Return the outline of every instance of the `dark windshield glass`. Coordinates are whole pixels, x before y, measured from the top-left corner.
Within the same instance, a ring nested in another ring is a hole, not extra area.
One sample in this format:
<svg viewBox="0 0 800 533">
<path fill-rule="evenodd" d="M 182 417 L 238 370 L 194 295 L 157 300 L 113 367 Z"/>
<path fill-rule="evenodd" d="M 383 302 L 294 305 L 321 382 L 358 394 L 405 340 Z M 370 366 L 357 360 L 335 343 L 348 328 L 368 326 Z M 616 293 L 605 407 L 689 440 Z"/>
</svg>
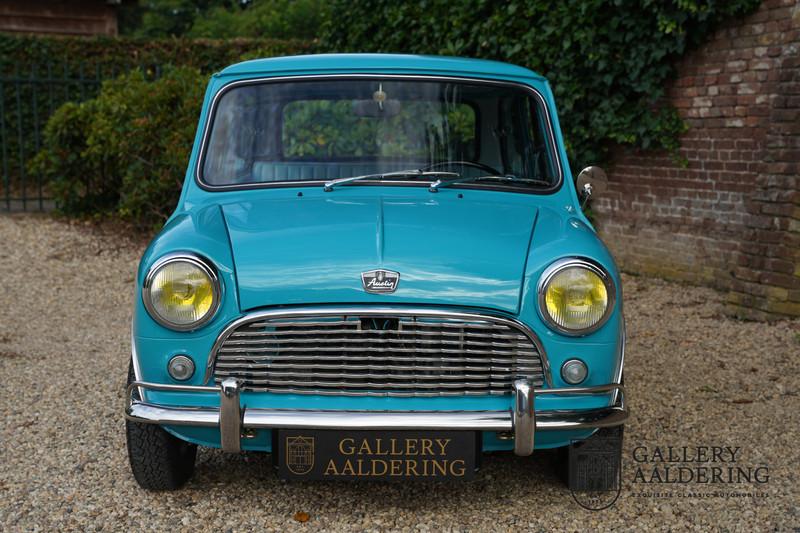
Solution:
<svg viewBox="0 0 800 533">
<path fill-rule="evenodd" d="M 539 103 L 530 92 L 518 87 L 464 82 L 384 79 L 372 79 L 258 83 L 239 86 L 227 91 L 218 99 L 202 164 L 202 182 L 216 186 L 305 181 L 321 181 L 359 175 L 427 168 L 455 172 L 465 177 L 499 174 L 540 181 L 521 183 L 521 187 L 543 187 L 542 182 L 555 184 L 557 173 L 551 147 L 547 140 L 547 123 Z"/>
</svg>

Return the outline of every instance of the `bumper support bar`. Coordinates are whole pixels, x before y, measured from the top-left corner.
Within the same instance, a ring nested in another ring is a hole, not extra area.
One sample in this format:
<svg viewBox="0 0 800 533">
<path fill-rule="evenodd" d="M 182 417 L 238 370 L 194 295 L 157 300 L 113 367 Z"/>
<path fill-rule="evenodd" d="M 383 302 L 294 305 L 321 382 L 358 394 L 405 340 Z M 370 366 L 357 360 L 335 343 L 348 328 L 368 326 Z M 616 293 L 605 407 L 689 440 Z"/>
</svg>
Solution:
<svg viewBox="0 0 800 533">
<path fill-rule="evenodd" d="M 222 449 L 227 452 L 237 453 L 241 451 L 242 412 L 239 395 L 240 383 L 234 378 L 227 378 L 221 383 L 220 400 L 219 420 L 221 443 Z"/>
<path fill-rule="evenodd" d="M 536 419 L 534 407 L 534 390 L 529 381 L 522 379 L 513 382 L 514 394 L 514 406 L 512 410 L 512 421 L 514 432 L 514 454 L 521 456 L 527 456 L 533 453 L 535 441 Z"/>
<path fill-rule="evenodd" d="M 525 456 L 533 454 L 536 431 L 593 429 L 621 425 L 629 416 L 624 401 L 623 385 L 613 384 L 594 387 L 550 389 L 534 389 L 532 383 L 518 379 L 514 384 L 513 407 L 505 411 L 348 411 L 245 408 L 240 402 L 240 386 L 232 377 L 216 387 L 169 385 L 135 381 L 128 386 L 125 417 L 132 422 L 165 425 L 187 425 L 220 428 L 222 450 L 237 453 L 241 448 L 240 442 L 242 430 L 259 429 L 351 429 L 374 430 L 460 430 L 514 432 L 514 454 Z M 541 411 L 536 413 L 534 409 L 534 396 L 543 394 L 580 395 L 606 394 L 616 391 L 618 400 L 615 405 L 598 409 L 567 411 Z M 133 399 L 131 394 L 133 389 L 184 392 L 212 392 L 220 395 L 220 407 L 186 407 L 164 406 Z"/>
</svg>

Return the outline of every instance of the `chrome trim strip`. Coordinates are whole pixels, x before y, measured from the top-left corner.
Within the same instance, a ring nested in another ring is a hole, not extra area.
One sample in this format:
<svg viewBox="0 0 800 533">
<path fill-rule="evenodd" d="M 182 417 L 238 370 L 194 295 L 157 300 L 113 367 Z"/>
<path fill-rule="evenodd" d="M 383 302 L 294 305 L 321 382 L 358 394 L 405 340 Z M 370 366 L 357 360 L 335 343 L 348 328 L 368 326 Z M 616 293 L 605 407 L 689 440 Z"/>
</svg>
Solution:
<svg viewBox="0 0 800 533">
<path fill-rule="evenodd" d="M 283 309 L 275 309 L 254 312 L 235 320 L 225 327 L 212 347 L 209 354 L 203 383 L 209 384 L 212 379 L 217 354 L 224 343 L 239 327 L 246 323 L 264 319 L 304 318 L 316 316 L 335 316 L 339 315 L 356 316 L 411 316 L 427 318 L 450 318 L 458 320 L 486 320 L 498 322 L 521 331 L 527 336 L 537 349 L 542 363 L 544 379 L 549 388 L 553 386 L 549 362 L 543 345 L 534 331 L 519 320 L 497 313 L 482 311 L 478 313 L 464 312 L 438 308 L 412 308 L 391 306 L 381 307 L 368 307 L 348 306 L 346 307 L 306 307 L 291 310 Z"/>
<path fill-rule="evenodd" d="M 571 395 L 575 394 L 580 395 L 585 395 L 605 393 L 611 392 L 617 390 L 624 392 L 624 386 L 614 383 L 605 385 L 586 387 L 567 387 L 552 389 L 536 389 L 534 394 L 557 395 Z"/>
<path fill-rule="evenodd" d="M 534 450 L 536 423 L 536 416 L 534 408 L 534 399 L 533 388 L 528 380 L 517 380 L 513 383 L 514 393 L 514 405 L 511 411 L 514 436 L 514 454 L 520 456 L 528 456 L 532 454 Z"/>
<path fill-rule="evenodd" d="M 206 146 L 211 132 L 211 122 L 214 116 L 219 99 L 229 90 L 242 85 L 273 83 L 296 80 L 323 79 L 413 79 L 441 81 L 458 81 L 472 83 L 518 87 L 534 94 L 544 112 L 550 141 L 550 148 L 554 156 L 559 179 L 550 187 L 535 192 L 549 193 L 558 190 L 563 184 L 564 174 L 549 109 L 545 98 L 537 89 L 530 85 L 516 81 L 458 76 L 414 74 L 383 74 L 375 72 L 368 74 L 363 73 L 341 74 L 326 74 L 275 76 L 269 76 L 233 81 L 222 86 L 214 95 L 204 124 L 200 147 L 198 152 L 194 175 L 195 181 L 202 189 L 223 191 L 247 188 L 268 188 L 279 185 L 295 184 L 299 186 L 313 186 L 324 185 L 326 180 L 319 180 L 268 182 L 232 185 L 209 185 L 202 180 L 201 167 L 205 157 Z M 404 182 L 397 181 L 390 184 L 421 184 L 414 181 Z"/>
<path fill-rule="evenodd" d="M 134 387 L 142 387 L 151 390 L 163 392 L 180 392 L 191 393 L 202 392 L 200 393 L 208 392 L 219 393 L 221 389 L 219 386 L 205 386 L 183 385 L 166 384 L 138 381 L 136 381 L 128 385 L 127 390 L 128 397 L 130 397 L 131 392 Z"/>
<path fill-rule="evenodd" d="M 510 431 L 514 429 L 510 411 L 409 411 L 405 412 L 389 411 L 324 411 L 302 410 L 260 409 L 245 409 L 242 425 L 243 429 L 331 429 L 398 430 L 430 429 L 447 430 Z M 536 414 L 536 431 L 549 431 L 591 429 L 622 425 L 630 415 L 624 401 L 611 407 L 580 411 L 544 411 Z M 134 422 L 163 425 L 219 427 L 219 408 L 167 407 L 135 401 L 126 409 L 125 418 Z"/>
<path fill-rule="evenodd" d="M 544 412 L 537 415 L 536 431 L 571 430 L 594 429 L 606 427 L 612 427 L 624 424 L 630 414 L 623 401 L 611 407 L 584 411 L 566 412 Z"/>
<path fill-rule="evenodd" d="M 216 408 L 192 408 L 188 407 L 170 408 L 144 402 L 132 402 L 125 410 L 125 419 L 135 422 L 165 425 L 209 427 L 219 427 L 220 411 Z"/>
<path fill-rule="evenodd" d="M 422 429 L 456 430 L 465 428 L 489 431 L 511 430 L 511 420 L 507 411 L 476 411 L 436 412 L 415 411 L 405 412 L 388 411 L 378 412 L 327 411 L 291 411 L 246 409 L 244 422 L 246 427 L 251 428 L 323 429 L 407 430 Z"/>
<path fill-rule="evenodd" d="M 197 255 L 186 252 L 176 252 L 167 254 L 158 259 L 149 269 L 143 283 L 141 294 L 144 305 L 151 318 L 161 325 L 171 330 L 184 332 L 197 330 L 212 319 L 220 306 L 222 294 L 221 283 L 211 262 Z M 212 306 L 206 314 L 200 320 L 190 324 L 175 324 L 166 320 L 157 313 L 152 304 L 150 292 L 152 281 L 159 269 L 172 262 L 187 262 L 198 267 L 211 279 L 213 288 L 213 301 Z"/>
<path fill-rule="evenodd" d="M 237 453 L 241 451 L 241 437 L 242 411 L 240 403 L 239 390 L 239 381 L 234 378 L 227 378 L 221 382 L 220 393 L 220 408 L 219 412 L 220 440 L 223 451 Z"/>
<path fill-rule="evenodd" d="M 621 314 L 620 344 L 619 355 L 613 378 L 613 383 L 622 385 L 622 380 L 624 363 L 626 340 L 626 324 L 624 314 Z M 620 392 L 618 390 L 614 392 L 613 403 L 617 402 Z"/>
<path fill-rule="evenodd" d="M 629 416 L 624 400 L 623 386 L 612 384 L 584 388 L 532 389 L 526 380 L 518 380 L 515 384 L 515 402 L 509 411 L 359 411 L 305 410 L 245 408 L 239 404 L 238 383 L 225 383 L 223 387 L 167 385 L 135 381 L 127 387 L 125 417 L 132 422 L 165 425 L 187 425 L 220 428 L 222 448 L 227 451 L 239 451 L 242 430 L 284 428 L 301 429 L 327 429 L 396 430 L 429 429 L 515 432 L 515 451 L 518 456 L 532 454 L 536 431 L 591 429 L 621 425 Z M 561 410 L 534 412 L 534 398 L 535 394 L 586 394 L 605 393 L 619 390 L 620 402 L 604 408 L 570 411 Z M 220 395 L 221 408 L 205 407 L 170 407 L 151 404 L 133 399 L 130 394 L 135 387 L 146 389 L 179 392 L 212 392 Z"/>
<path fill-rule="evenodd" d="M 555 261 L 546 268 L 541 275 L 537 287 L 538 310 L 541 317 L 550 328 L 566 336 L 585 336 L 598 330 L 608 321 L 613 311 L 617 298 L 615 284 L 612 277 L 604 267 L 592 259 L 581 257 L 566 257 Z M 546 308 L 546 289 L 548 284 L 555 275 L 565 269 L 577 266 L 587 269 L 599 276 L 606 287 L 608 298 L 608 304 L 602 318 L 592 327 L 580 330 L 570 330 L 559 325 L 548 314 Z"/>
<path fill-rule="evenodd" d="M 142 381 L 142 375 L 138 355 L 136 348 L 135 339 L 133 332 L 133 323 L 131 329 L 131 352 L 132 364 L 134 372 L 134 381 Z M 138 391 L 139 396 L 142 400 L 146 400 L 143 389 L 140 388 Z"/>
</svg>

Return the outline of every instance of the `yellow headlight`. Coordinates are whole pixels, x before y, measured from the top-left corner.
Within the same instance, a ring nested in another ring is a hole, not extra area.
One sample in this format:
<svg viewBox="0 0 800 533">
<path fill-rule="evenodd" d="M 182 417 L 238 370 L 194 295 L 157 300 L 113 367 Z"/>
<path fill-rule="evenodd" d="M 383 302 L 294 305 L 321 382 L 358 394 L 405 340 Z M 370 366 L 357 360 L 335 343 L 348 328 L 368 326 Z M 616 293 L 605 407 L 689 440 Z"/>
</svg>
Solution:
<svg viewBox="0 0 800 533">
<path fill-rule="evenodd" d="M 605 282 L 598 274 L 581 266 L 571 266 L 557 272 L 547 281 L 544 294 L 545 306 L 544 310 L 554 324 L 566 330 L 578 332 L 591 328 L 599 322 L 605 315 L 608 305 L 609 297 Z"/>
<path fill-rule="evenodd" d="M 167 260 L 148 275 L 147 284 L 145 288 L 145 303 L 152 316 L 168 328 L 183 330 L 198 327 L 204 321 L 210 318 L 217 305 L 218 295 L 216 280 L 210 270 L 202 264 L 192 259 L 177 258 L 172 260 Z"/>
</svg>

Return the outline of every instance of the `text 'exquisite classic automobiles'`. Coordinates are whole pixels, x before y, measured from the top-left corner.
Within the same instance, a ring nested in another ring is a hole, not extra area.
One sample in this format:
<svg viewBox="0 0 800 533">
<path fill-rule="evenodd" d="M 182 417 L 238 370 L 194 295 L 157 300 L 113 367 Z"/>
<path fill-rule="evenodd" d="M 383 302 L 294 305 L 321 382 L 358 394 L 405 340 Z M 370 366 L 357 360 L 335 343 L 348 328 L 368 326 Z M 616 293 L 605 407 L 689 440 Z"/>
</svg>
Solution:
<svg viewBox="0 0 800 533">
<path fill-rule="evenodd" d="M 481 452 L 507 450 L 526 457 L 536 450 L 562 447 L 568 459 L 589 441 L 618 456 L 626 412 L 622 379 L 625 338 L 620 279 L 612 257 L 582 212 L 581 200 L 605 186 L 605 174 L 592 166 L 572 181 L 551 91 L 546 79 L 524 68 L 493 61 L 400 55 L 357 54 L 304 56 L 247 61 L 228 67 L 210 79 L 183 189 L 175 212 L 145 252 L 138 271 L 125 416 L 130 463 L 138 484 L 149 489 L 179 488 L 193 473 L 197 445 L 240 451 L 271 452 L 279 475 L 291 479 L 443 479 L 471 477 L 480 465 Z M 571 460 L 570 483 L 607 488 L 619 471 L 577 470 Z"/>
</svg>

